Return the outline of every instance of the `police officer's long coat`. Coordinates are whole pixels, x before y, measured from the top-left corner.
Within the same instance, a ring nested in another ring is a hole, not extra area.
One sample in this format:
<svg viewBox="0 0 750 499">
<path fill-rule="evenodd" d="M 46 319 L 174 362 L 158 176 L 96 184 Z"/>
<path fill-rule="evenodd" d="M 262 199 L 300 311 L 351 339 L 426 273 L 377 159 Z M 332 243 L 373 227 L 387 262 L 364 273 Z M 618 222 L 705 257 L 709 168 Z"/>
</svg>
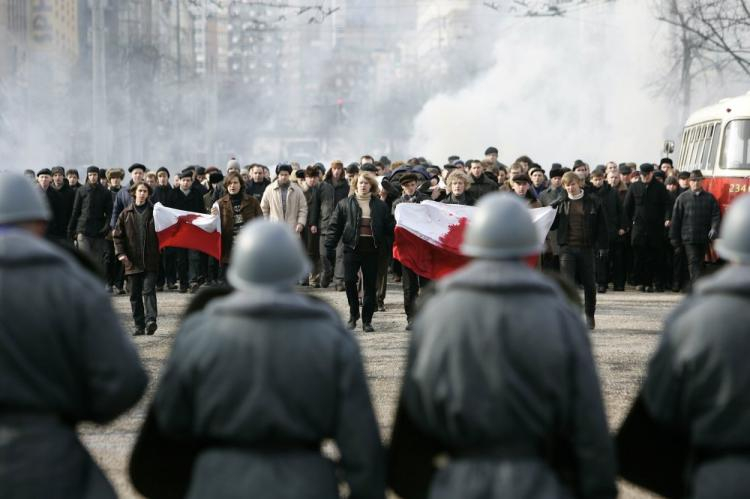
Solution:
<svg viewBox="0 0 750 499">
<path fill-rule="evenodd" d="M 188 319 L 179 332 L 154 401 L 156 419 L 163 432 L 177 438 L 207 442 L 195 460 L 188 498 L 250 497 L 255 498 L 338 498 L 336 466 L 316 450 L 324 439 L 334 439 L 341 453 L 340 469 L 351 490 L 351 498 L 383 498 L 385 485 L 383 452 L 356 341 L 332 309 L 325 304 L 294 293 L 265 290 L 254 295 L 240 291 L 212 302 L 205 311 Z"/>
<path fill-rule="evenodd" d="M 429 498 L 573 498 L 572 490 L 563 484 L 543 454 L 553 441 L 558 449 L 565 447 L 572 459 L 566 466 L 577 471 L 573 481 L 578 483 L 578 497 L 616 497 L 614 456 L 586 329 L 557 286 L 539 273 L 518 263 L 477 261 L 438 283 L 436 295 L 427 302 L 415 320 L 401 402 L 417 427 L 436 440 L 452 458 L 433 478 Z"/>
<path fill-rule="evenodd" d="M 115 498 L 113 489 L 76 436 L 75 424 L 82 421 L 108 422 L 135 404 L 145 390 L 147 378 L 134 347 L 123 331 L 102 284 L 55 246 L 18 229 L 0 229 L 0 495 L 3 499 L 26 498 Z"/>
<path fill-rule="evenodd" d="M 642 392 L 645 407 L 657 422 L 677 432 L 684 432 L 693 451 L 692 472 L 688 483 L 694 498 L 750 497 L 750 367 L 747 356 L 750 351 L 750 266 L 729 266 L 718 273 L 697 283 L 693 294 L 686 298 L 667 318 L 662 339 L 649 365 Z"/>
</svg>

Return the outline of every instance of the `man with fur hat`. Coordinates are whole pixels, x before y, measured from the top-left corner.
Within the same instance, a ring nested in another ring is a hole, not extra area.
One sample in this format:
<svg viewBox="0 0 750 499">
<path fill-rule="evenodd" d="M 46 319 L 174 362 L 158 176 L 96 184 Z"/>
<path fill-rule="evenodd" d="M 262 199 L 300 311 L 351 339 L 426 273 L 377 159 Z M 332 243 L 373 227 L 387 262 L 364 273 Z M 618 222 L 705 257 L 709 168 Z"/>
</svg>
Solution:
<svg viewBox="0 0 750 499">
<path fill-rule="evenodd" d="M 99 168 L 95 166 L 88 166 L 86 184 L 77 190 L 72 212 L 68 227 L 68 239 L 76 242 L 79 250 L 85 253 L 103 269 L 106 267 L 104 259 L 106 250 L 106 242 L 105 238 L 110 232 L 109 222 L 111 217 L 113 205 L 111 193 L 99 182 Z"/>
</svg>

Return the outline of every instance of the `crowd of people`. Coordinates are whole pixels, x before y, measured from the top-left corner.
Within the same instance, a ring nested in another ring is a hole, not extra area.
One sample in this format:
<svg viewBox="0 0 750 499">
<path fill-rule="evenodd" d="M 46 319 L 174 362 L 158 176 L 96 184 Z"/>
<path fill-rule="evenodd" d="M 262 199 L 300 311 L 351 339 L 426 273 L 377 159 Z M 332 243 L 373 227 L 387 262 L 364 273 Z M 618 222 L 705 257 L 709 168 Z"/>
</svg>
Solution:
<svg viewBox="0 0 750 499">
<path fill-rule="evenodd" d="M 242 165 L 233 157 L 222 171 L 216 167 L 189 166 L 174 176 L 163 166 L 152 171 L 139 162 L 129 166 L 130 184 L 123 186 L 124 170 L 87 167 L 85 182 L 79 183 L 78 171 L 61 167 L 30 172 L 46 195 L 53 214 L 47 236 L 61 244 L 73 243 L 106 270 L 106 290 L 116 294 L 130 293 L 137 335 L 156 332 L 156 291 L 196 292 L 202 285 L 224 284 L 234 237 L 247 221 L 260 217 L 287 224 L 299 235 L 313 265 L 310 274 L 297 284 L 346 291 L 350 310 L 348 324 L 353 329 L 361 317 L 363 330 L 371 333 L 373 313 L 384 310 L 388 276 L 403 283 L 404 309 L 410 330 L 417 296 L 430 281 L 392 259 L 395 206 L 401 203 L 419 203 L 425 200 L 470 206 L 492 192 L 503 191 L 517 195 L 530 208 L 552 206 L 559 211 L 541 254 L 541 269 L 562 274 L 568 281 L 583 288 L 587 326 L 595 329 L 596 294 L 624 290 L 627 283 L 642 292 L 687 291 L 704 272 L 706 254 L 719 229 L 720 211 L 715 197 L 703 189 L 701 171 L 677 172 L 669 158 L 662 159 L 658 165 L 608 162 L 592 169 L 585 161 L 575 160 L 570 169 L 555 163 L 547 171 L 527 156 L 521 156 L 508 167 L 499 162 L 497 148 L 488 147 L 482 159 L 463 160 L 453 155 L 441 168 L 422 158 L 391 162 L 386 156 L 377 161 L 367 154 L 346 166 L 340 161 L 303 167 L 295 163 L 279 163 L 273 171 L 261 164 Z M 154 244 L 152 206 L 157 202 L 175 209 L 221 216 L 222 256 L 219 260 L 197 251 L 181 248 L 166 248 L 161 253 Z M 149 196 L 143 205 L 136 204 L 133 191 L 142 183 Z M 147 233 L 146 244 L 135 245 L 130 239 Z"/>
<path fill-rule="evenodd" d="M 383 447 L 357 342 L 333 308 L 296 288 L 314 272 L 309 243 L 301 244 L 301 233 L 319 234 L 299 212 L 315 195 L 304 196 L 315 182 L 291 184 L 292 165 L 279 165 L 276 180 L 263 191 L 260 202 L 249 202 L 241 172 L 229 172 L 223 185 L 213 185 L 232 243 L 228 263 L 218 265 L 231 287 L 199 292 L 188 306 L 131 455 L 129 469 L 133 487 L 148 498 L 338 498 L 384 498 L 388 487 L 403 498 L 616 498 L 618 475 L 667 497 L 726 498 L 750 495 L 748 405 L 750 372 L 745 361 L 750 273 L 750 195 L 736 199 L 727 213 L 716 248 L 727 267 L 696 282 L 690 295 L 670 314 L 634 405 L 614 438 L 610 434 L 586 325 L 561 286 L 527 262 L 544 249 L 531 218 L 529 190 L 517 186 L 535 173 L 510 174 L 510 193 L 483 193 L 460 248 L 471 262 L 434 285 L 431 295 L 413 314 L 406 365 L 388 451 Z M 107 291 L 90 267 L 48 237 L 55 220 L 47 195 L 17 174 L 0 175 L 0 407 L 0 496 L 10 498 L 114 498 L 114 489 L 77 437 L 76 425 L 82 421 L 107 422 L 128 410 L 144 395 L 148 379 L 135 348 L 118 321 Z M 97 255 L 111 232 L 115 256 L 123 266 L 133 296 L 155 285 L 152 190 L 147 181 L 134 181 L 112 231 L 111 218 L 84 209 L 95 206 L 107 216 L 116 204 L 92 168 L 72 205 L 86 220 L 70 219 L 65 244 L 76 239 L 81 249 Z M 360 316 L 365 326 L 376 308 L 380 251 L 390 227 L 387 194 L 395 185 L 349 167 L 351 194 L 334 205 L 325 236 L 326 259 L 335 270 L 337 247 L 343 247 L 344 288 L 350 295 L 353 269 L 361 269 L 366 294 Z M 562 175 L 556 227 L 560 267 L 590 265 L 590 251 L 608 239 L 606 210 L 575 171 Z M 426 198 L 464 200 L 472 194 L 462 171 L 449 174 L 450 193 L 417 186 L 419 165 L 404 171 L 402 202 L 418 202 Z M 686 246 L 694 243 L 675 219 L 683 212 L 700 213 L 703 193 L 693 187 L 702 181 L 693 173 L 690 192 L 678 197 L 670 220 Z M 137 326 L 150 331 L 155 307 L 147 298 L 144 309 L 133 308 Z M 193 171 L 182 172 L 176 195 L 182 202 L 193 197 Z M 625 198 L 655 196 L 661 191 L 632 184 Z M 652 165 L 641 165 L 642 182 L 649 185 Z M 712 208 L 699 216 L 713 221 Z"/>
</svg>

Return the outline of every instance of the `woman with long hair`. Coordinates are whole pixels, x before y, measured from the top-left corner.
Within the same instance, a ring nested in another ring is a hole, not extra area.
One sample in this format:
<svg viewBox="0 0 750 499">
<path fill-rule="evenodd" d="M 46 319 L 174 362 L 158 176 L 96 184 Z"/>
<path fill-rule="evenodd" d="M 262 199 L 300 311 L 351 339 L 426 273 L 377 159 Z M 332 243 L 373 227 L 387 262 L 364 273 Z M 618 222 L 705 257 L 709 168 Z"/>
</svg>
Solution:
<svg viewBox="0 0 750 499">
<path fill-rule="evenodd" d="M 234 240 L 242 226 L 250 220 L 257 217 L 262 217 L 262 211 L 259 202 L 252 195 L 245 193 L 245 183 L 240 173 L 232 172 L 225 177 L 223 185 L 226 194 L 217 200 L 218 208 L 213 207 L 211 211 L 212 215 L 219 215 L 221 220 L 222 242 L 221 275 L 224 276 L 228 265 Z"/>
</svg>

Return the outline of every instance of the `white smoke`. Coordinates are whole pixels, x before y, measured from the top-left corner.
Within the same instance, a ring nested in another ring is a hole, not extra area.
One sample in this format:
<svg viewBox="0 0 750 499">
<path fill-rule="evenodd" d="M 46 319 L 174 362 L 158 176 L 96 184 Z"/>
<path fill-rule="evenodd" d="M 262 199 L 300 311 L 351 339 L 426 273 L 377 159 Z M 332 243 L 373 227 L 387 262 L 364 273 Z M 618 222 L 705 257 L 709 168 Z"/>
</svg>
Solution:
<svg viewBox="0 0 750 499">
<path fill-rule="evenodd" d="M 495 62 L 492 68 L 457 92 L 437 95 L 426 104 L 415 120 L 410 150 L 419 151 L 434 161 L 443 161 L 451 154 L 459 154 L 463 157 L 481 157 L 486 146 L 495 145 L 500 149 L 500 160 L 508 163 L 526 153 L 546 168 L 554 161 L 570 166 L 577 157 L 596 165 L 609 160 L 639 162 L 658 159 L 667 130 L 679 129 L 679 113 L 673 111 L 666 99 L 655 97 L 650 85 L 659 71 L 668 66 L 661 56 L 668 41 L 668 29 L 656 21 L 649 3 L 641 0 L 627 0 L 579 10 L 563 17 L 516 19 L 505 24 L 494 47 Z"/>
</svg>

